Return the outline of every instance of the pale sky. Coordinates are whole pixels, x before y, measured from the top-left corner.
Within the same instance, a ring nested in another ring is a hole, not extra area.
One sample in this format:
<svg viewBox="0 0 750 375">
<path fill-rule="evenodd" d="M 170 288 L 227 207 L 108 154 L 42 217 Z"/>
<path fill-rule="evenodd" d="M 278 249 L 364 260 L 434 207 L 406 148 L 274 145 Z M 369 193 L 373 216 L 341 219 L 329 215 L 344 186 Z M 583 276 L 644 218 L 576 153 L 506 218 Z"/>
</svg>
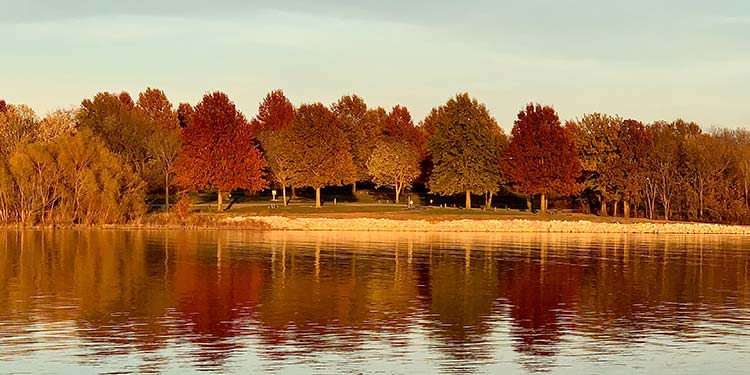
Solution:
<svg viewBox="0 0 750 375">
<path fill-rule="evenodd" d="M 197 102 L 206 91 L 224 90 L 249 119 L 255 115 L 259 101 L 269 91 L 281 87 L 295 104 L 318 101 L 329 104 L 342 95 L 356 92 L 372 106 L 407 105 L 416 121 L 457 93 L 467 91 L 485 104 L 507 132 L 520 108 L 531 101 L 555 106 L 563 120 L 596 111 L 647 121 L 683 118 L 707 127 L 750 127 L 750 1 L 728 0 L 532 1 L 344 1 L 136 0 L 114 1 L 90 0 L 0 0 L 0 96 L 12 103 L 26 103 L 41 115 L 58 107 L 70 107 L 100 91 L 129 91 L 134 97 L 147 86 L 162 88 L 173 102 Z"/>
</svg>

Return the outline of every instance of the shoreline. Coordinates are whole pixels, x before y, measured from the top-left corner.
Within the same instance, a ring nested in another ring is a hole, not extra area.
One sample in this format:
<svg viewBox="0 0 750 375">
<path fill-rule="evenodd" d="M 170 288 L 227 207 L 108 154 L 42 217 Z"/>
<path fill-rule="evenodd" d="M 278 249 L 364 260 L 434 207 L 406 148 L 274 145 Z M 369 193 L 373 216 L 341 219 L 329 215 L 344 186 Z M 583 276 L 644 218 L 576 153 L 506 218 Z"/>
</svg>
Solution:
<svg viewBox="0 0 750 375">
<path fill-rule="evenodd" d="M 137 223 L 86 225 L 44 225 L 26 226 L 18 224 L 0 225 L 4 229 L 31 229 L 42 230 L 67 229 L 90 230 L 225 230 L 270 231 L 333 232 L 348 232 L 455 233 L 530 233 L 625 234 L 701 234 L 724 235 L 750 235 L 750 226 L 707 223 L 673 222 L 597 222 L 586 220 L 493 219 L 455 219 L 437 220 L 374 218 L 368 217 L 346 218 L 331 218 L 319 216 L 301 217 L 292 217 L 273 215 L 235 215 L 233 216 L 206 216 L 197 220 L 154 220 Z"/>
<path fill-rule="evenodd" d="M 571 221 L 559 220 L 551 220 L 547 221 L 520 219 L 492 220 L 460 219 L 439 221 L 415 220 L 411 219 L 401 220 L 378 218 L 292 218 L 280 216 L 233 216 L 220 220 L 230 225 L 248 222 L 259 224 L 268 230 L 285 231 L 351 231 L 374 232 L 419 232 L 442 233 L 458 232 L 475 233 L 566 233 L 659 234 L 717 234 L 750 235 L 750 226 L 698 223 L 685 223 L 681 222 L 669 223 L 649 222 L 623 223 L 595 222 L 584 220 Z"/>
</svg>

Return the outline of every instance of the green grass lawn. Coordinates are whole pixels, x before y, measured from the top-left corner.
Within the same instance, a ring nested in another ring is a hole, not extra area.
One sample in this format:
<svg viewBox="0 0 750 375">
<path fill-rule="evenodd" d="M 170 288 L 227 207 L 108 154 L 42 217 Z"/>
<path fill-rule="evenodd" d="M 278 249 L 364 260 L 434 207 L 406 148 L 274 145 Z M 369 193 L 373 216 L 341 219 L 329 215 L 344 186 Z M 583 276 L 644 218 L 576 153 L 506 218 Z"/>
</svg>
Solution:
<svg viewBox="0 0 750 375">
<path fill-rule="evenodd" d="M 410 194 L 417 208 L 407 208 L 406 204 L 385 203 L 391 196 L 386 192 L 370 190 L 362 190 L 352 195 L 351 190 L 339 189 L 323 195 L 323 207 L 315 208 L 314 196 L 308 191 L 302 190 L 296 199 L 292 201 L 288 207 L 283 206 L 279 194 L 276 202 L 272 202 L 270 194 L 244 195 L 237 194 L 229 201 L 225 201 L 226 210 L 221 213 L 216 212 L 216 193 L 192 193 L 193 210 L 204 214 L 237 215 L 273 215 L 291 217 L 360 218 L 381 218 L 403 220 L 409 219 L 435 221 L 468 219 L 481 220 L 492 219 L 509 220 L 516 219 L 539 220 L 558 220 L 573 221 L 584 220 L 596 222 L 648 222 L 648 219 L 630 219 L 606 217 L 600 217 L 596 215 L 576 213 L 569 210 L 552 210 L 545 214 L 534 213 L 523 210 L 503 208 L 495 208 L 488 210 L 478 209 L 480 201 L 475 200 L 475 208 L 469 209 L 449 207 L 443 208 L 438 206 L 438 198 L 424 194 L 410 193 L 404 194 L 403 203 Z M 429 198 L 435 198 L 435 205 L 429 205 Z"/>
</svg>

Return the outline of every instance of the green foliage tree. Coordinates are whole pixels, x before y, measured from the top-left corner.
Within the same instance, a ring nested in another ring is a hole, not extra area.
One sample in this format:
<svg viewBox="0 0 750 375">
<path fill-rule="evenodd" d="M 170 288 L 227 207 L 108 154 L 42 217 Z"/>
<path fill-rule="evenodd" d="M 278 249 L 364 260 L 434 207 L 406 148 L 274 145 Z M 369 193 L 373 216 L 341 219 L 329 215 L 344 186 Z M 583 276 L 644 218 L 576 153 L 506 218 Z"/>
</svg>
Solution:
<svg viewBox="0 0 750 375">
<path fill-rule="evenodd" d="M 515 189 L 528 196 L 541 195 L 541 211 L 545 212 L 547 208 L 546 196 L 550 194 L 573 194 L 580 191 L 580 186 L 576 181 L 580 175 L 581 167 L 575 145 L 567 130 L 561 126 L 559 118 L 552 107 L 532 104 L 528 104 L 524 110 L 520 112 L 512 130 L 511 140 L 503 155 L 503 170 L 509 178 Z"/>
<path fill-rule="evenodd" d="M 150 159 L 150 155 L 147 145 L 152 131 L 152 127 L 149 118 L 141 111 L 135 109 L 135 104 L 127 93 L 123 92 L 118 95 L 106 92 L 98 93 L 91 99 L 84 99 L 76 117 L 80 129 L 89 129 L 104 142 L 111 151 L 116 153 L 126 160 L 142 178 L 146 179 L 147 165 Z"/>
<path fill-rule="evenodd" d="M 441 194 L 456 194 L 465 191 L 467 208 L 471 208 L 471 192 L 492 192 L 497 191 L 502 180 L 502 175 L 499 164 L 502 144 L 504 136 L 495 119 L 491 117 L 486 107 L 465 93 L 448 100 L 446 104 L 432 112 L 434 117 L 430 120 L 430 134 L 428 145 L 433 165 L 428 184 L 432 191 Z"/>
<path fill-rule="evenodd" d="M 296 171 L 297 181 L 301 186 L 310 186 L 316 190 L 316 207 L 321 207 L 320 194 L 322 187 L 347 183 L 352 183 L 356 178 L 357 173 L 355 164 L 350 153 L 350 147 L 345 133 L 341 128 L 333 112 L 320 103 L 304 104 L 299 107 L 290 130 L 291 150 L 291 160 Z"/>
<path fill-rule="evenodd" d="M 619 189 L 615 184 L 617 171 L 614 166 L 618 164 L 621 151 L 619 147 L 619 132 L 622 125 L 622 118 L 599 113 L 584 115 L 581 119 L 566 123 L 566 127 L 576 144 L 582 169 L 582 176 L 586 187 L 598 195 L 601 205 L 600 216 L 608 216 L 607 206 L 609 202 L 614 202 L 614 210 L 616 214 Z"/>
<path fill-rule="evenodd" d="M 376 146 L 367 162 L 367 166 L 374 182 L 381 186 L 390 186 L 394 188 L 395 192 L 395 201 L 398 205 L 401 192 L 404 188 L 412 183 L 419 177 L 420 171 L 421 153 L 419 149 L 411 143 L 405 140 L 391 140 L 389 141 L 380 141 Z"/>
</svg>

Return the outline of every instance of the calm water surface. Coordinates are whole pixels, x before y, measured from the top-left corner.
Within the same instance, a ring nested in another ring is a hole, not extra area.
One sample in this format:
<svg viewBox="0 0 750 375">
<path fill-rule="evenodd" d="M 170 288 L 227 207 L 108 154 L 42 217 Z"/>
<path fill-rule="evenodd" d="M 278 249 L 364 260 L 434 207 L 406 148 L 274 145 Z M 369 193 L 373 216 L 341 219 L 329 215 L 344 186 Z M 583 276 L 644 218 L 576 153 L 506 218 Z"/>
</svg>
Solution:
<svg viewBox="0 0 750 375">
<path fill-rule="evenodd" d="M 750 238 L 692 236 L 404 234 L 374 233 L 135 232 L 119 231 L 0 231 L 0 373 L 275 373 L 323 374 L 340 373 L 552 373 L 567 374 L 696 373 L 746 374 L 750 372 Z"/>
</svg>

